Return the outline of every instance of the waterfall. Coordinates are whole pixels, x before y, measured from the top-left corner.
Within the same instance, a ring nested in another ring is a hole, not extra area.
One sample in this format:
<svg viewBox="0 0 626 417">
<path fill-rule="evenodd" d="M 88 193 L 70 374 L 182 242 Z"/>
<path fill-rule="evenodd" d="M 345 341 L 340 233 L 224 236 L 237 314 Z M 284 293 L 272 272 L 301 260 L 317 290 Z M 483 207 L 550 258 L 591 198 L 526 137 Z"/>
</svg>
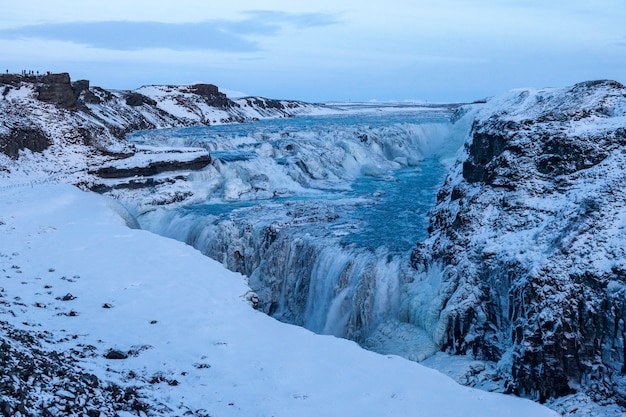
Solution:
<svg viewBox="0 0 626 417">
<path fill-rule="evenodd" d="M 324 233 L 316 233 L 307 222 L 314 217 L 308 217 L 303 223 L 285 218 L 273 222 L 277 207 L 268 208 L 263 215 L 258 207 L 254 211 L 249 208 L 238 213 L 232 213 L 229 220 L 219 221 L 217 216 L 162 210 L 153 211 L 142 216 L 141 223 L 144 228 L 191 244 L 207 255 L 224 263 L 228 268 L 249 275 L 249 286 L 259 295 L 261 310 L 283 321 L 303 326 L 315 332 L 363 341 L 380 322 L 390 316 L 396 316 L 399 309 L 402 269 L 407 267 L 404 257 L 399 254 L 391 254 L 385 247 L 375 251 L 342 244 L 340 236 L 330 236 Z M 324 212 L 320 209 L 315 214 L 315 227 L 339 227 L 331 210 Z"/>
<path fill-rule="evenodd" d="M 261 126 L 219 127 L 218 131 L 188 130 L 147 132 L 134 140 L 161 144 L 203 146 L 211 150 L 215 160 L 209 168 L 191 177 L 195 189 L 205 192 L 205 202 L 177 208 L 158 208 L 139 216 L 140 225 L 145 229 L 186 242 L 233 270 L 248 275 L 250 288 L 259 296 L 259 309 L 280 320 L 305 327 L 315 332 L 349 338 L 376 350 L 396 352 L 405 349 L 396 344 L 420 345 L 420 352 L 405 352 L 407 357 L 422 358 L 436 349 L 416 318 L 406 314 L 406 296 L 414 271 L 409 267 L 408 256 L 415 241 L 426 237 L 427 210 L 434 205 L 435 196 L 446 170 L 445 159 L 453 156 L 463 139 L 445 117 L 433 120 L 430 114 L 424 121 L 387 124 L 384 119 L 366 120 L 283 121 Z"/>
</svg>

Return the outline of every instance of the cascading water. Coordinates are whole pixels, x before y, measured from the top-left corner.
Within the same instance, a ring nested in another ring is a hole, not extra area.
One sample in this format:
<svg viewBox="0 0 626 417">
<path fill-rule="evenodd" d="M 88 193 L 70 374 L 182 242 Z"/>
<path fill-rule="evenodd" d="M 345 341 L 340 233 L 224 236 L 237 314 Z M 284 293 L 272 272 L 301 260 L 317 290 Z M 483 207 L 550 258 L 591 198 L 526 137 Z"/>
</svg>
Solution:
<svg viewBox="0 0 626 417">
<path fill-rule="evenodd" d="M 227 266 L 248 276 L 250 286 L 260 299 L 259 308 L 278 319 L 303 326 L 316 332 L 349 338 L 375 350 L 396 353 L 419 360 L 437 348 L 424 331 L 399 320 L 403 293 L 413 271 L 408 266 L 408 256 L 415 242 L 426 237 L 427 210 L 434 205 L 437 190 L 446 172 L 445 158 L 451 157 L 461 144 L 465 127 L 452 127 L 449 108 L 422 112 L 315 117 L 261 122 L 255 124 L 140 132 L 132 139 L 141 143 L 169 145 L 203 146 L 211 151 L 214 161 L 209 168 L 191 177 L 197 194 L 203 201 L 177 208 L 152 210 L 139 216 L 142 228 L 187 242 Z"/>
</svg>

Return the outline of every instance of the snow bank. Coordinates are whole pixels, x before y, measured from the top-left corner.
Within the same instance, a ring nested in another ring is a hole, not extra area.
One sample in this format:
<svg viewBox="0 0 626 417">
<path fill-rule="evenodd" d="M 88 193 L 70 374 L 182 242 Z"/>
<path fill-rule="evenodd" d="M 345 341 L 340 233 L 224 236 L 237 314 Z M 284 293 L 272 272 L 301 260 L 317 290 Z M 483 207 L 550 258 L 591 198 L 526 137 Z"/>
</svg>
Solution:
<svg viewBox="0 0 626 417">
<path fill-rule="evenodd" d="M 383 356 L 360 349 L 356 344 L 336 338 L 315 335 L 299 327 L 282 324 L 253 309 L 246 300 L 248 289 L 243 276 L 231 272 L 187 245 L 142 231 L 128 228 L 111 200 L 63 185 L 0 189 L 0 267 L 3 271 L 0 288 L 1 319 L 22 330 L 50 332 L 55 342 L 45 342 L 49 350 L 89 352 L 80 359 L 81 366 L 103 380 L 136 387 L 152 403 L 151 415 L 172 415 L 200 409 L 207 415 L 232 416 L 372 416 L 416 414 L 446 416 L 556 416 L 554 412 L 526 400 L 461 387 L 442 374 L 394 356 Z M 117 360 L 104 358 L 111 348 L 129 357 Z"/>
</svg>

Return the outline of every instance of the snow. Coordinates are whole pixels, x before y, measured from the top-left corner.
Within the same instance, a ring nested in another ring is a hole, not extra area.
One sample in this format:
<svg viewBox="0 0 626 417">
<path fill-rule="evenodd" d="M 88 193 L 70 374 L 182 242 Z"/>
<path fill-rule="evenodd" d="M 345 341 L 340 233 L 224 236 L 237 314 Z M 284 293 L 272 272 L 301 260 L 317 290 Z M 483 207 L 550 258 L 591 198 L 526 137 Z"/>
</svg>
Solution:
<svg viewBox="0 0 626 417">
<path fill-rule="evenodd" d="M 251 95 L 240 91 L 229 89 L 219 88 L 220 92 L 224 93 L 227 97 L 231 99 L 235 99 L 247 97 L 250 97 Z"/>
<path fill-rule="evenodd" d="M 126 168 L 140 168 L 149 166 L 151 163 L 162 162 L 190 162 L 200 157 L 210 155 L 204 148 L 192 148 L 160 147 L 144 145 L 135 145 L 136 152 L 131 157 L 113 161 L 103 166 L 111 166 L 119 169 Z"/>
<path fill-rule="evenodd" d="M 81 359 L 81 366 L 103 379 L 125 386 L 141 384 L 140 392 L 156 404 L 164 404 L 169 408 L 161 415 L 177 415 L 189 409 L 205 409 L 209 415 L 226 416 L 352 416 L 406 415 L 412 413 L 443 416 L 557 416 L 554 412 L 527 400 L 462 387 L 440 373 L 398 357 L 380 355 L 363 350 L 354 343 L 328 336 L 319 336 L 301 328 L 283 324 L 253 309 L 246 300 L 249 289 L 243 276 L 231 272 L 187 245 L 128 227 L 119 212 L 124 210 L 111 200 L 61 184 L 0 189 L 0 251 L 2 318 L 17 328 L 28 330 L 46 329 L 58 342 L 46 342 L 52 351 L 87 345 L 95 346 L 97 354 Z M 134 353 L 125 360 L 111 360 L 103 357 L 111 349 Z M 62 390 L 56 395 L 67 396 Z"/>
</svg>

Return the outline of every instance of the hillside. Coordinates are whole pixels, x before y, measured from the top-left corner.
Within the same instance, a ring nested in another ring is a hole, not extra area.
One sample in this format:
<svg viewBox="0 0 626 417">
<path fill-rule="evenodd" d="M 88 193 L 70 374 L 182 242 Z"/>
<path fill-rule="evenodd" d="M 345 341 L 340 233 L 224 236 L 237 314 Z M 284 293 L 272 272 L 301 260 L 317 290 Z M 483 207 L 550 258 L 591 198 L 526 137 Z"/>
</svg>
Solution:
<svg viewBox="0 0 626 417">
<path fill-rule="evenodd" d="M 127 172 L 117 171 L 117 177 L 133 177 L 136 173 L 128 167 L 148 168 L 154 173 L 185 169 L 196 169 L 211 160 L 205 149 L 159 149 L 133 146 L 124 141 L 127 133 L 138 130 L 174 127 L 201 126 L 239 122 L 250 122 L 268 118 L 278 118 L 333 111 L 323 106 L 294 101 L 269 99 L 258 97 L 247 97 L 231 100 L 212 84 L 199 84 L 188 86 L 147 86 L 131 91 L 108 90 L 91 86 L 88 80 L 71 81 L 68 73 L 27 76 L 0 73 L 0 177 L 6 183 L 27 184 L 58 181 L 80 183 L 84 188 L 101 187 L 100 174 L 107 178 L 121 160 Z M 99 170 L 104 166 L 112 167 L 108 172 Z M 163 161 L 175 161 L 171 166 Z"/>
</svg>

